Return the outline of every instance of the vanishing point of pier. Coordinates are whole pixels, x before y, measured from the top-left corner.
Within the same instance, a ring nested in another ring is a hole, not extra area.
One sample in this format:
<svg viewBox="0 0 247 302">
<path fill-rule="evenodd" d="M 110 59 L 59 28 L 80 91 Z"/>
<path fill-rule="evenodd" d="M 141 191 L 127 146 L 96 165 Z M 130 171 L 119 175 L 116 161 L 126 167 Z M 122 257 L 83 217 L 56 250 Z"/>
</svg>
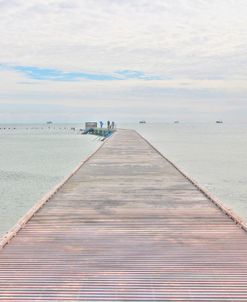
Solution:
<svg viewBox="0 0 247 302">
<path fill-rule="evenodd" d="M 219 206 L 160 154 L 146 141 L 133 130 L 118 130 L 87 160 L 77 170 L 63 185 L 36 205 L 10 232 L 1 242 L 0 261 L 0 301 L 247 301 L 247 234 L 240 222 Z"/>
</svg>

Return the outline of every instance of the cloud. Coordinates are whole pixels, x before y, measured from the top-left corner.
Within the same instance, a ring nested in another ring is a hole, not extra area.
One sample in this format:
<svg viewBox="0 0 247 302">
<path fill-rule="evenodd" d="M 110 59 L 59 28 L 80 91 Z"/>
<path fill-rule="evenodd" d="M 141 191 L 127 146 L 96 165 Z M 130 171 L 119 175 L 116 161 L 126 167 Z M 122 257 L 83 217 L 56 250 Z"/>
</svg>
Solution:
<svg viewBox="0 0 247 302">
<path fill-rule="evenodd" d="M 239 0 L 237 5 L 228 0 L 203 1 L 195 0 L 154 1 L 150 2 L 142 0 L 138 1 L 84 1 L 78 0 L 62 1 L 20 0 L 9 5 L 10 13 L 0 12 L 1 21 L 0 34 L 3 45 L 0 51 L 0 57 L 3 63 L 11 63 L 22 66 L 33 66 L 51 68 L 70 71 L 78 69 L 87 72 L 103 73 L 118 70 L 135 70 L 165 76 L 176 76 L 182 73 L 191 76 L 200 71 L 208 73 L 225 72 L 225 76 L 229 75 L 228 64 L 236 68 L 242 61 L 246 52 L 246 20 L 245 15 L 247 11 L 245 2 Z"/>
<path fill-rule="evenodd" d="M 131 0 L 89 0 L 1 0 L 0 5 L 0 36 L 1 40 L 0 59 L 1 94 L 0 101 L 37 103 L 44 101 L 85 106 L 89 100 L 99 107 L 99 102 L 105 102 L 113 107 L 134 106 L 133 102 L 139 105 L 142 99 L 145 108 L 152 107 L 154 101 L 162 108 L 167 105 L 169 99 L 177 100 L 182 108 L 187 99 L 196 100 L 204 106 L 207 98 L 209 110 L 212 101 L 221 103 L 222 98 L 229 100 L 243 100 L 246 96 L 246 88 L 247 72 L 246 68 L 247 36 L 247 4 L 245 0 L 156 0 L 152 1 L 142 0 L 137 1 Z"/>
</svg>

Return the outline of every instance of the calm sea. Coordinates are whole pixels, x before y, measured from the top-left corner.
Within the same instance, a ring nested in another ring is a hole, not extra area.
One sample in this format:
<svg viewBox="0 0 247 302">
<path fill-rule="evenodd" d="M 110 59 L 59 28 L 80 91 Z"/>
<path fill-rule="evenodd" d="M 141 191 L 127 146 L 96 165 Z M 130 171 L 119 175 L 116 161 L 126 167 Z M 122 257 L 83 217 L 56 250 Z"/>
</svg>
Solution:
<svg viewBox="0 0 247 302">
<path fill-rule="evenodd" d="M 158 150 L 201 185 L 206 188 L 223 202 L 229 208 L 247 222 L 247 124 L 229 124 L 225 123 L 221 124 L 212 123 L 202 124 L 187 124 L 183 123 L 175 124 L 145 124 L 126 124 L 121 127 L 134 128 L 152 143 Z"/>
<path fill-rule="evenodd" d="M 40 198 L 67 175 L 84 159 L 100 145 L 100 141 L 96 137 L 79 135 L 80 125 L 51 125 L 49 129 L 47 125 L 0 125 L 0 235 L 5 232 Z M 175 124 L 148 124 L 123 124 L 118 126 L 129 128 L 133 128 L 137 130 L 168 158 L 175 163 L 185 172 L 220 199 L 228 207 L 232 209 L 247 222 L 247 190 L 246 186 L 247 180 L 247 124 L 187 124 L 183 123 Z"/>
<path fill-rule="evenodd" d="M 96 137 L 79 135 L 79 131 L 80 125 L 53 125 L 49 126 L 35 125 L 0 125 L 0 226 L 0 236 L 8 230 L 48 191 L 62 180 L 84 159 L 96 149 L 100 144 Z M 75 130 L 70 128 L 76 128 Z"/>
</svg>

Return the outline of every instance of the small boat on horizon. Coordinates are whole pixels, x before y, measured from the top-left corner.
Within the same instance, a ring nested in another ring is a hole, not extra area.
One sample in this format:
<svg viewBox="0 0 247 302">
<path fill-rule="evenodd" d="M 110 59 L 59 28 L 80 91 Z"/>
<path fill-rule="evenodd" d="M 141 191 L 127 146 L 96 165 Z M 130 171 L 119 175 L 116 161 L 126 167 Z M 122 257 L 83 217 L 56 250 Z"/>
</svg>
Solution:
<svg viewBox="0 0 247 302">
<path fill-rule="evenodd" d="M 217 120 L 216 123 L 221 124 L 224 122 L 221 120 Z"/>
<path fill-rule="evenodd" d="M 141 124 L 145 124 L 147 122 L 144 120 L 142 120 L 138 122 Z"/>
<path fill-rule="evenodd" d="M 178 124 L 180 122 L 177 120 L 173 122 L 176 124 Z"/>
<path fill-rule="evenodd" d="M 45 123 L 49 125 L 52 124 L 54 123 L 51 121 L 48 121 Z"/>
</svg>

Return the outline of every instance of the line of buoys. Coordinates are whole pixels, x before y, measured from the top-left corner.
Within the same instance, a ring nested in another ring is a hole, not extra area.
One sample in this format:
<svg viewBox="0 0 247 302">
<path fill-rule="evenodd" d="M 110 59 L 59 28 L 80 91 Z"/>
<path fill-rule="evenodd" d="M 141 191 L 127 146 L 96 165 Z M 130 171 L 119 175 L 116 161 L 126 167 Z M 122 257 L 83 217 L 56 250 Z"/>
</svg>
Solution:
<svg viewBox="0 0 247 302">
<path fill-rule="evenodd" d="M 0 126 L 0 131 L 7 131 L 6 133 L 10 131 L 50 131 L 57 131 L 63 133 L 70 133 L 81 134 L 82 130 L 82 129 L 74 127 L 49 127 L 51 126 L 45 127 L 14 127 L 2 126 L 1 128 Z"/>
<path fill-rule="evenodd" d="M 10 127 L 0 127 L 0 130 L 48 130 L 46 129 L 53 130 L 69 130 L 74 131 L 79 130 L 77 131 L 82 131 L 82 129 L 78 129 L 74 127 L 68 128 L 57 128 L 53 127 L 55 128 L 50 127 L 44 128 L 33 127 L 29 128 L 24 128 L 20 127 L 22 128 Z"/>
</svg>

